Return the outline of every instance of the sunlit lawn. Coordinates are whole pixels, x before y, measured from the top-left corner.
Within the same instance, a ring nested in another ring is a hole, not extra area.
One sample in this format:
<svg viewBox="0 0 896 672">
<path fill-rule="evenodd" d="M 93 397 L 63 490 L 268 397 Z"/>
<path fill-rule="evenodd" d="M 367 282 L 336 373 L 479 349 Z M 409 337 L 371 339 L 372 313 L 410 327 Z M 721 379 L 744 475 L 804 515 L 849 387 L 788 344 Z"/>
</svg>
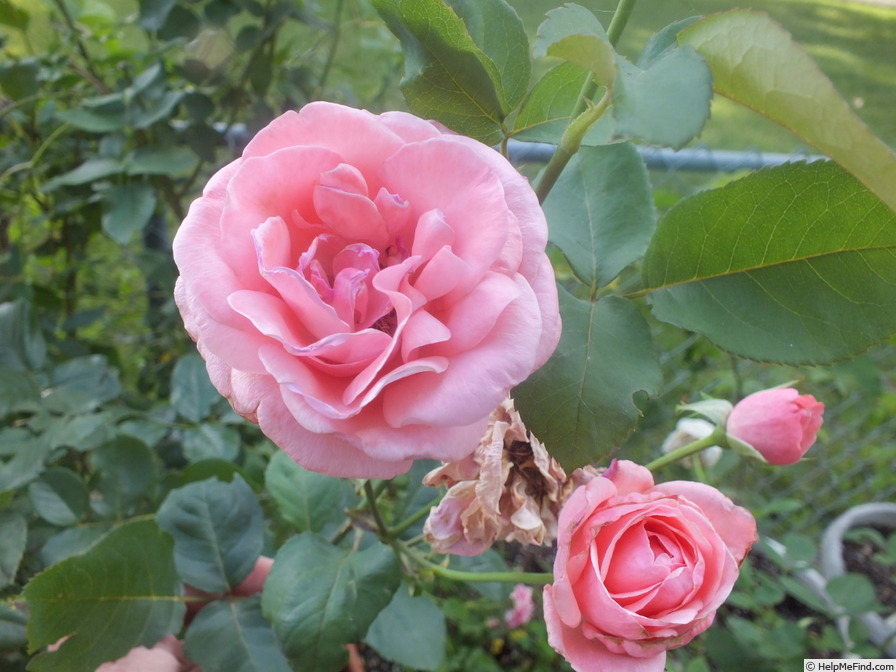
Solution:
<svg viewBox="0 0 896 672">
<path fill-rule="evenodd" d="M 896 146 L 896 8 L 867 4 L 853 0 L 639 0 L 619 48 L 633 58 L 653 33 L 675 20 L 740 7 L 766 12 L 788 29 L 816 60 L 844 97 L 875 132 L 892 146 Z M 718 100 L 713 106 L 713 117 L 699 141 L 716 148 L 741 149 L 757 147 L 763 150 L 787 152 L 804 147 L 802 141 L 752 112 L 726 100 Z M 547 11 L 560 4 L 557 0 L 511 0 L 533 34 Z M 576 0 L 595 11 L 604 24 L 608 26 L 616 0 Z"/>
</svg>

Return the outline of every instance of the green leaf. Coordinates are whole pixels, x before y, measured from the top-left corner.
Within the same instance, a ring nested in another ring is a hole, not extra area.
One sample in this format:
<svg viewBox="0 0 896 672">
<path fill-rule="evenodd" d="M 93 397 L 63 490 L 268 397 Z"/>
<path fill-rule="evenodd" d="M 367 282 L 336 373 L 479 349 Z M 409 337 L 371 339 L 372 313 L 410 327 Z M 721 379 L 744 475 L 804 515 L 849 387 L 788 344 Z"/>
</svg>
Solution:
<svg viewBox="0 0 896 672">
<path fill-rule="evenodd" d="M 0 463 L 0 494 L 17 489 L 27 484 L 39 475 L 45 468 L 45 461 L 48 457 L 51 449 L 49 444 L 43 436 L 33 437 L 29 432 L 15 428 L 8 428 L 0 431 L 0 454 L 11 454 L 12 458 L 4 463 Z"/>
<path fill-rule="evenodd" d="M 158 30 L 164 26 L 169 14 L 176 3 L 176 0 L 141 0 L 140 5 L 139 26 L 148 31 L 153 31 Z"/>
<path fill-rule="evenodd" d="M 40 558 L 45 566 L 50 566 L 62 561 L 74 555 L 83 553 L 109 531 L 111 525 L 93 525 L 89 526 L 67 528 L 49 538 L 40 550 Z"/>
<path fill-rule="evenodd" d="M 89 495 L 87 485 L 74 471 L 61 467 L 53 467 L 45 471 L 41 478 L 29 484 L 28 493 L 32 505 L 39 516 L 51 524 L 61 526 L 70 526 L 76 524 L 87 512 Z"/>
<path fill-rule="evenodd" d="M 550 227 L 550 239 L 564 254 L 578 279 L 594 289 L 611 283 L 620 271 L 643 255 L 656 225 L 650 185 L 644 163 L 632 145 L 622 144 L 582 148 L 567 165 L 544 204 L 544 208 Z"/>
<path fill-rule="evenodd" d="M 31 304 L 23 300 L 19 300 L 0 304 L 0 366 L 21 371 L 40 369 L 46 357 L 46 342 L 36 320 L 32 315 Z"/>
<path fill-rule="evenodd" d="M 0 589 L 14 582 L 17 571 L 25 550 L 27 537 L 27 522 L 20 514 L 10 511 L 0 511 L 0 539 L 4 540 L 0 548 Z"/>
<path fill-rule="evenodd" d="M 150 99 L 148 107 L 144 108 L 138 108 L 131 120 L 131 125 L 137 129 L 144 129 L 159 121 L 166 119 L 170 117 L 175 108 L 181 101 L 184 95 L 184 91 L 166 91 L 165 93 L 155 98 Z"/>
<path fill-rule="evenodd" d="M 29 375 L 22 371 L 4 367 L 0 367 L 0 419 L 19 409 L 30 408 L 34 409 L 40 405 L 40 391 L 36 383 Z"/>
<path fill-rule="evenodd" d="M 109 133 L 123 129 L 127 124 L 123 106 L 119 105 L 97 109 L 79 108 L 57 112 L 59 119 L 79 129 L 96 133 Z M 45 186 L 45 191 L 50 188 Z"/>
<path fill-rule="evenodd" d="M 211 593 L 226 592 L 237 586 L 250 572 L 262 551 L 263 541 L 263 516 L 261 508 L 252 490 L 241 477 L 235 476 L 230 484 L 213 479 L 192 483 L 169 493 L 156 515 L 157 524 L 174 538 L 174 560 L 180 577 L 190 586 Z"/>
<path fill-rule="evenodd" d="M 386 659 L 413 669 L 434 672 L 440 668 L 444 658 L 447 635 L 445 618 L 441 610 L 428 595 L 411 596 L 406 590 L 398 589 L 388 606 L 381 611 L 370 627 L 364 641 Z"/>
<path fill-rule="evenodd" d="M 858 615 L 863 613 L 877 610 L 880 606 L 876 596 L 874 585 L 868 577 L 862 574 L 852 573 L 846 573 L 829 579 L 825 586 L 825 590 L 834 602 L 843 609 L 847 615 Z"/>
<path fill-rule="evenodd" d="M 528 37 L 522 21 L 514 8 L 504 0 L 445 0 L 462 20 L 474 42 L 494 64 L 500 77 L 500 88 L 507 102 L 508 109 L 513 109 L 521 102 L 528 88 L 531 68 Z"/>
<path fill-rule="evenodd" d="M 155 209 L 157 200 L 154 189 L 150 185 L 133 183 L 111 187 L 105 194 L 101 222 L 103 230 L 108 236 L 120 244 L 124 245 L 131 241 L 134 234 L 142 231 Z"/>
<path fill-rule="evenodd" d="M 655 395 L 662 381 L 661 374 L 648 327 L 635 305 L 622 298 L 609 296 L 594 303 L 577 299 L 560 287 L 560 310 L 564 326 L 560 342 L 551 359 L 513 392 L 516 406 L 529 429 L 568 472 L 586 464 L 604 462 L 630 432 L 640 414 L 632 399 L 634 394 L 640 391 Z"/>
<path fill-rule="evenodd" d="M 896 265 L 892 264 L 896 240 L 896 215 L 852 177 L 831 161 L 806 164 L 787 164 L 758 172 L 723 187 L 681 201 L 661 222 L 644 260 L 643 278 L 657 318 L 703 334 L 725 350 L 753 359 L 798 364 L 825 364 L 853 355 L 896 331 Z"/>
<path fill-rule="evenodd" d="M 588 71 L 576 64 L 566 62 L 552 68 L 534 85 L 525 99 L 514 121 L 513 137 L 524 141 L 559 143 L 565 129 L 569 123 L 572 112 L 579 100 Z"/>
<path fill-rule="evenodd" d="M 644 70 L 620 57 L 616 60 L 619 70 L 613 94 L 613 116 L 617 123 L 615 131 L 617 137 L 641 139 L 648 142 L 680 149 L 698 135 L 709 118 L 712 92 L 710 71 L 702 57 L 689 46 L 665 51 Z"/>
<path fill-rule="evenodd" d="M 40 63 L 35 59 L 28 59 L 18 60 L 0 64 L 0 87 L 6 95 L 15 100 L 20 100 L 39 92 L 40 82 L 39 78 L 40 72 Z M 0 16 L 2 16 L 2 9 L 0 9 Z M 4 7 L 0 2 L 0 8 Z"/>
<path fill-rule="evenodd" d="M 610 43 L 603 27 L 591 11 L 574 3 L 548 12 L 546 21 L 539 27 L 535 47 L 536 56 L 554 56 L 592 72 L 597 83 L 606 87 L 613 103 L 612 116 L 616 123 L 613 132 L 616 138 L 638 138 L 654 143 L 680 148 L 699 133 L 709 116 L 712 91 L 710 73 L 702 57 L 691 48 L 668 48 L 669 37 L 665 33 L 651 45 L 639 65 L 634 65 L 618 54 Z"/>
<path fill-rule="evenodd" d="M 314 533 L 302 533 L 289 541 L 279 551 L 265 585 L 262 600 L 263 612 L 273 626 L 283 649 L 295 667 L 320 672 L 335 672 L 343 668 L 347 660 L 347 653 L 341 645 L 361 640 L 378 614 L 390 601 L 400 582 L 398 561 L 392 549 L 377 542 L 360 551 L 335 547 Z"/>
<path fill-rule="evenodd" d="M 102 500 L 92 502 L 94 508 L 102 515 L 110 517 L 119 517 L 130 513 L 137 502 L 151 493 L 157 483 L 159 469 L 157 456 L 145 443 L 133 437 L 121 436 L 100 446 L 89 454 L 92 467 L 99 472 L 95 485 L 103 496 Z"/>
<path fill-rule="evenodd" d="M 501 140 L 501 122 L 511 109 L 501 90 L 501 76 L 497 67 L 474 41 L 460 17 L 442 0 L 373 0 L 374 6 L 389 28 L 399 38 L 405 58 L 405 70 L 401 88 L 411 111 L 422 117 L 435 119 L 456 131 L 490 144 Z"/>
<path fill-rule="evenodd" d="M 0 650 L 23 648 L 27 643 L 26 625 L 28 617 L 24 609 L 19 608 L 12 604 L 2 603 L 0 606 Z"/>
<path fill-rule="evenodd" d="M 106 358 L 100 354 L 71 359 L 54 368 L 50 377 L 50 387 L 46 392 L 45 400 L 48 407 L 56 411 L 75 414 L 89 411 L 119 395 L 121 388 L 116 370 L 108 366 Z"/>
<path fill-rule="evenodd" d="M 616 78 L 616 53 L 609 41 L 605 30 L 593 13 L 589 10 L 573 3 L 567 3 L 562 7 L 548 11 L 546 20 L 539 26 L 533 51 L 536 57 L 553 56 L 575 64 L 593 73 L 597 82 L 608 88 L 612 88 Z"/>
<path fill-rule="evenodd" d="M 206 459 L 219 458 L 226 460 L 233 460 L 238 456 L 240 447 L 241 438 L 236 428 L 230 426 L 218 424 L 202 423 L 198 427 L 185 429 L 182 433 L 182 438 L 184 454 L 189 461 L 194 462 Z"/>
<path fill-rule="evenodd" d="M 171 386 L 171 403 L 182 417 L 195 422 L 200 422 L 209 415 L 212 405 L 221 398 L 212 384 L 206 370 L 204 361 L 199 355 L 190 354 L 181 357 L 175 365 L 172 373 Z"/>
<path fill-rule="evenodd" d="M 351 486 L 347 480 L 322 475 L 305 469 L 299 465 L 284 452 L 279 451 L 271 458 L 265 473 L 265 485 L 277 504 L 284 519 L 291 524 L 300 532 L 320 532 L 332 522 L 344 519 L 344 510 L 351 492 Z"/>
<path fill-rule="evenodd" d="M 230 672 L 291 672 L 291 667 L 281 651 L 273 631 L 261 613 L 260 596 L 253 596 L 247 599 L 238 601 L 218 600 L 204 607 L 195 617 L 186 633 L 184 647 L 186 656 L 204 670 L 226 670 Z"/>
<path fill-rule="evenodd" d="M 61 186 L 75 186 L 95 182 L 104 178 L 121 173 L 124 169 L 120 159 L 100 157 L 95 157 L 87 160 L 76 168 L 64 174 L 47 181 L 43 187 L 44 191 L 49 192 Z"/>
<path fill-rule="evenodd" d="M 11 0 L 0 0 L 0 24 L 13 28 L 23 30 L 27 27 L 31 16 L 22 8 L 18 4 L 14 4 Z"/>
<path fill-rule="evenodd" d="M 711 15 L 695 23 L 680 33 L 679 42 L 693 47 L 705 58 L 712 72 L 715 91 L 754 110 L 787 128 L 845 167 L 892 209 L 896 211 L 896 153 L 874 135 L 837 92 L 829 80 L 801 47 L 794 42 L 790 34 L 766 15 L 743 10 Z"/>
<path fill-rule="evenodd" d="M 29 662 L 29 669 L 38 672 L 94 672 L 101 663 L 120 658 L 135 646 L 151 646 L 164 635 L 179 630 L 186 607 L 177 597 L 181 588 L 173 563 L 170 538 L 151 521 L 144 520 L 125 524 L 109 533 L 82 555 L 71 557 L 36 576 L 26 586 L 23 594 L 30 613 L 27 632 L 30 653 L 68 637 L 57 651 L 40 653 Z"/>
<path fill-rule="evenodd" d="M 188 175 L 195 167 L 198 161 L 197 156 L 190 150 L 184 147 L 145 147 L 135 150 L 125 161 L 126 172 L 130 175 L 156 175 L 179 176 Z"/>
</svg>

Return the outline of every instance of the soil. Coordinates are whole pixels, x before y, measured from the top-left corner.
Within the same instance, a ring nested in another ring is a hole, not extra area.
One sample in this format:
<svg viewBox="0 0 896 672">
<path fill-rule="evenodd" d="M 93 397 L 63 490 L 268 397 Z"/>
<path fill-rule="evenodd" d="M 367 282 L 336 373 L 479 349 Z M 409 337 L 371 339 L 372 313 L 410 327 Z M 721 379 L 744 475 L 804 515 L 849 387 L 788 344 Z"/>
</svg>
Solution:
<svg viewBox="0 0 896 672">
<path fill-rule="evenodd" d="M 878 562 L 874 557 L 883 550 L 869 541 L 856 542 L 846 541 L 844 545 L 844 558 L 847 571 L 863 574 L 870 578 L 876 589 L 878 601 L 892 611 L 896 611 L 896 567 Z M 886 530 L 881 532 L 886 534 Z"/>
</svg>

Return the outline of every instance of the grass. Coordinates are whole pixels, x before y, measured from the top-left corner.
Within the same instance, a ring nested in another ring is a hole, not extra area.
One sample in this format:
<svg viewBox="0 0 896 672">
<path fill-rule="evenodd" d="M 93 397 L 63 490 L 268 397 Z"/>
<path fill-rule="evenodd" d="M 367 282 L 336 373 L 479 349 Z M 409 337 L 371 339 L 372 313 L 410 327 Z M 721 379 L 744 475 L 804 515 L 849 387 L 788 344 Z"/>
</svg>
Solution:
<svg viewBox="0 0 896 672">
<path fill-rule="evenodd" d="M 847 101 L 872 130 L 892 147 L 896 146 L 896 7 L 872 5 L 851 0 L 641 0 L 636 6 L 620 45 L 621 52 L 633 59 L 653 33 L 679 19 L 742 7 L 765 12 L 784 26 L 818 63 Z M 725 99 L 717 98 L 713 103 L 712 118 L 698 142 L 715 148 L 734 149 L 758 148 L 764 151 L 791 152 L 806 148 L 802 140 L 757 114 Z M 548 11 L 562 3 L 556 0 L 511 0 L 532 35 Z M 605 25 L 609 24 L 616 4 L 615 0 L 576 0 L 581 4 L 589 7 Z"/>
</svg>

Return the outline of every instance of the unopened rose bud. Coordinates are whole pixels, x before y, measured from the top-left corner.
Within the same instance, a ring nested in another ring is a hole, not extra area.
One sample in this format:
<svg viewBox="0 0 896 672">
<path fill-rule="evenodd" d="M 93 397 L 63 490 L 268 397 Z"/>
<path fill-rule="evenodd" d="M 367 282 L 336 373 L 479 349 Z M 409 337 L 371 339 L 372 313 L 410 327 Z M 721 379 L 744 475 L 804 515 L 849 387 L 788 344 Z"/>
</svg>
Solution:
<svg viewBox="0 0 896 672">
<path fill-rule="evenodd" d="M 727 421 L 726 432 L 730 438 L 745 444 L 754 450 L 769 463 L 777 465 L 788 465 L 799 461 L 816 440 L 817 433 L 823 422 L 824 403 L 819 402 L 811 395 L 802 395 L 794 388 L 777 388 L 758 392 L 748 396 L 735 405 Z"/>
</svg>

